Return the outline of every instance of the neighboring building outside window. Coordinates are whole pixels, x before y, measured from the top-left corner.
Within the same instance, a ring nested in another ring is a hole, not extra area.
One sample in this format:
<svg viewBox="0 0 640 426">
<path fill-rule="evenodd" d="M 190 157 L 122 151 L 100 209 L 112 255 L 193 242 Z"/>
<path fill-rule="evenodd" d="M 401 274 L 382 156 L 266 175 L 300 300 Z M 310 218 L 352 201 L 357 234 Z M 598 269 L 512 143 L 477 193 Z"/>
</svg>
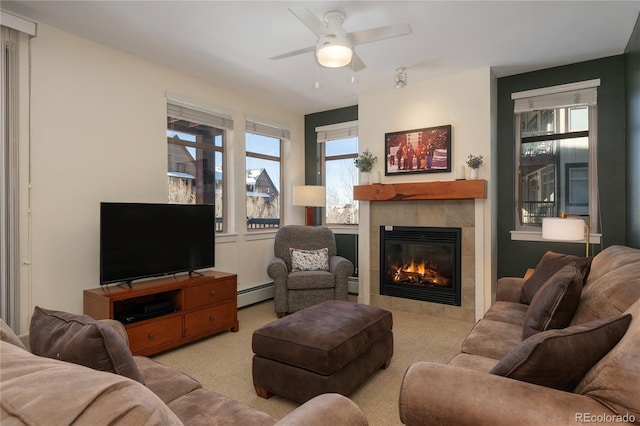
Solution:
<svg viewBox="0 0 640 426">
<path fill-rule="evenodd" d="M 183 204 L 215 204 L 216 232 L 221 232 L 225 231 L 224 214 L 225 201 L 224 192 L 224 144 L 226 127 L 232 127 L 232 122 L 219 121 L 221 117 L 201 111 L 174 104 L 169 103 L 167 121 L 168 165 L 168 202 Z M 224 124 L 216 126 L 216 122 Z"/>
<path fill-rule="evenodd" d="M 245 134 L 246 152 L 246 195 L 247 229 L 279 228 L 281 223 L 282 189 L 282 149 L 283 139 L 289 139 L 289 131 L 275 126 L 263 124 L 253 120 L 247 120 L 247 130 Z"/>
<path fill-rule="evenodd" d="M 515 93 L 516 151 L 516 230 L 538 230 L 544 217 L 556 217 L 561 214 L 589 217 L 591 229 L 596 230 L 597 216 L 596 130 L 597 95 L 595 83 L 590 81 L 577 88 L 573 85 L 567 85 L 533 91 L 533 96 L 518 97 Z"/>
<path fill-rule="evenodd" d="M 358 121 L 353 121 L 325 126 L 316 128 L 318 141 L 321 145 L 322 159 L 322 168 L 323 184 L 326 188 L 326 199 L 324 223 L 328 225 L 354 225 L 358 223 L 358 202 L 353 199 L 353 188 L 358 182 L 358 170 L 354 163 L 358 155 Z"/>
</svg>

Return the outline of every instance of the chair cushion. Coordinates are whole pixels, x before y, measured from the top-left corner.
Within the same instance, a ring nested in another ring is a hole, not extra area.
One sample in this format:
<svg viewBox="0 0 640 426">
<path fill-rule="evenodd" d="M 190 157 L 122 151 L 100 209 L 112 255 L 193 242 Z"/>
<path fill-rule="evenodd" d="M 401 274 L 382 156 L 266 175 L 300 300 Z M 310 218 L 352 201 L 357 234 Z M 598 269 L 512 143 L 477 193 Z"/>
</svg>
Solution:
<svg viewBox="0 0 640 426">
<path fill-rule="evenodd" d="M 144 384 L 142 377 L 126 343 L 110 325 L 95 320 L 88 316 L 44 309 L 36 306 L 31 320 L 29 341 L 32 353 L 36 355 L 62 360 L 99 370 L 122 375 Z"/>
<path fill-rule="evenodd" d="M 580 301 L 580 297 L 583 284 L 583 276 L 578 270 L 575 262 L 571 262 L 556 273 L 540 288 L 533 298 L 527 312 L 523 329 L 523 340 L 536 333 L 550 329 L 566 328 L 571 321 Z"/>
<path fill-rule="evenodd" d="M 254 332 L 252 340 L 253 351 L 256 355 L 292 365 L 324 375 L 333 374 L 365 351 L 375 342 L 389 333 L 392 328 L 392 313 L 374 306 L 342 301 L 328 301 L 313 306 L 270 323 Z"/>
<path fill-rule="evenodd" d="M 524 341 L 503 358 L 489 373 L 494 374 L 565 391 L 572 391 L 585 374 L 605 355 L 616 345 L 625 333 L 631 320 L 631 315 L 627 314 L 623 316 L 617 316 L 559 330 L 551 330 L 535 334 Z"/>
<path fill-rule="evenodd" d="M 287 282 L 287 288 L 295 290 L 297 289 L 302 290 L 319 289 L 334 288 L 336 284 L 336 279 L 334 274 L 324 271 L 303 271 L 299 272 L 291 272 L 288 277 Z"/>
<path fill-rule="evenodd" d="M 576 262 L 576 266 L 581 273 L 584 279 L 587 277 L 592 259 L 591 257 L 580 257 L 572 255 L 563 254 L 547 251 L 535 267 L 533 272 L 522 286 L 520 303 L 530 304 L 534 296 L 541 287 L 545 284 L 547 280 L 563 267 L 572 262 Z"/>
<path fill-rule="evenodd" d="M 292 271 L 296 272 L 301 271 L 329 271 L 329 265 L 328 248 L 323 248 L 316 250 L 307 250 L 290 248 Z"/>
</svg>

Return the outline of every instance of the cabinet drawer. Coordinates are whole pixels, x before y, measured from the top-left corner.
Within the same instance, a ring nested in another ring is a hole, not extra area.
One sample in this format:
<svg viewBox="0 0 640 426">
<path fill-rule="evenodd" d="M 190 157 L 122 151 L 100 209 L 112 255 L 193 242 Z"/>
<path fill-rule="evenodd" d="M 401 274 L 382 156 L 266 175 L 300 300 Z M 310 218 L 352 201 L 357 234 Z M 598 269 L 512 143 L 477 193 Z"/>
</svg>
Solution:
<svg viewBox="0 0 640 426">
<path fill-rule="evenodd" d="M 234 303 L 230 302 L 228 303 L 204 309 L 185 315 L 185 335 L 190 335 L 216 327 L 226 322 L 235 321 L 237 315 L 237 311 Z"/>
<path fill-rule="evenodd" d="M 153 323 L 127 328 L 127 332 L 129 339 L 130 349 L 134 354 L 143 350 L 162 344 L 177 340 L 182 337 L 182 317 L 178 316 L 165 319 L 155 319 Z"/>
<path fill-rule="evenodd" d="M 235 299 L 236 293 L 236 281 L 232 278 L 227 279 L 223 279 L 212 282 L 191 287 L 185 289 L 185 309 L 187 310 L 205 306 L 225 301 L 231 299 Z"/>
</svg>

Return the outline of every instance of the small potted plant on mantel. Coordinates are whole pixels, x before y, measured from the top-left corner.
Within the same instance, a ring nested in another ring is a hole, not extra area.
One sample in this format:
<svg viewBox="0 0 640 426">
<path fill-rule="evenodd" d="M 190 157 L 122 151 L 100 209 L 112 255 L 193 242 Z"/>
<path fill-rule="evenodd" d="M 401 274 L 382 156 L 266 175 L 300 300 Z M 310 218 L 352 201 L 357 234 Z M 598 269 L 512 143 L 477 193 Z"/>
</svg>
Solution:
<svg viewBox="0 0 640 426">
<path fill-rule="evenodd" d="M 470 154 L 467 159 L 466 162 L 467 166 L 471 169 L 470 172 L 470 179 L 477 179 L 478 177 L 478 171 L 479 167 L 483 164 L 483 157 L 482 155 L 476 156 Z"/>
<path fill-rule="evenodd" d="M 365 149 L 365 151 L 358 156 L 354 161 L 355 166 L 357 167 L 360 172 L 359 180 L 359 184 L 368 184 L 370 181 L 369 177 L 373 167 L 377 160 L 377 157 L 372 154 L 369 149 Z"/>
</svg>

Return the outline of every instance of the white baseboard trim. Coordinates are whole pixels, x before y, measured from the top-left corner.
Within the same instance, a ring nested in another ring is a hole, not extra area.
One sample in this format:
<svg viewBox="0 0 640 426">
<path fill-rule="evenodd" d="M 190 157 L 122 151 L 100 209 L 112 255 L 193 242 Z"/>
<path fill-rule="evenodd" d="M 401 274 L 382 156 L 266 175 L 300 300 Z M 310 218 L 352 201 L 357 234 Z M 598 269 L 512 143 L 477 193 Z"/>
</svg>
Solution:
<svg viewBox="0 0 640 426">
<path fill-rule="evenodd" d="M 348 282 L 348 293 L 354 295 L 358 295 L 359 293 L 359 281 L 357 277 L 349 277 Z"/>
<path fill-rule="evenodd" d="M 238 303 L 238 308 L 240 308 L 264 301 L 266 300 L 273 299 L 274 295 L 274 286 L 272 282 L 265 284 L 238 291 L 237 295 Z"/>
</svg>

